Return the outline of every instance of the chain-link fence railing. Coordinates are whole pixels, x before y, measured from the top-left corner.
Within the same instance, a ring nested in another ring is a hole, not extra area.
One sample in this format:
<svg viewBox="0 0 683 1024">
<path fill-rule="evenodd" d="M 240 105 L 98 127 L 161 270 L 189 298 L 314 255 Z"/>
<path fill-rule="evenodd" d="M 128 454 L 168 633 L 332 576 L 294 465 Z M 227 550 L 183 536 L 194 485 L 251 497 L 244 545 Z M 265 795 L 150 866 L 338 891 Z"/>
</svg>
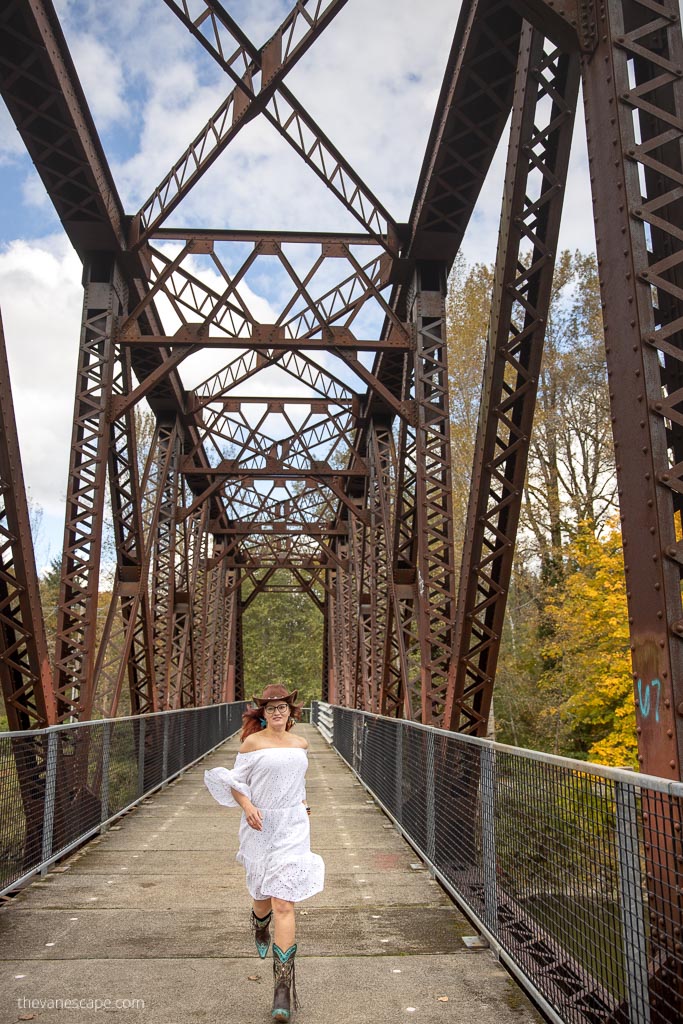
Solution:
<svg viewBox="0 0 683 1024">
<path fill-rule="evenodd" d="M 239 729 L 246 701 L 131 717 L 57 726 L 45 729 L 0 734 L 0 895 L 20 886 L 37 871 L 45 872 L 50 864 L 101 830 L 149 793 L 162 786 Z"/>
<path fill-rule="evenodd" d="M 683 784 L 506 746 L 421 725 L 314 702 L 312 720 L 388 814 L 436 876 L 485 935 L 496 952 L 553 1020 L 574 1024 L 672 1024 L 683 1020 Z"/>
</svg>

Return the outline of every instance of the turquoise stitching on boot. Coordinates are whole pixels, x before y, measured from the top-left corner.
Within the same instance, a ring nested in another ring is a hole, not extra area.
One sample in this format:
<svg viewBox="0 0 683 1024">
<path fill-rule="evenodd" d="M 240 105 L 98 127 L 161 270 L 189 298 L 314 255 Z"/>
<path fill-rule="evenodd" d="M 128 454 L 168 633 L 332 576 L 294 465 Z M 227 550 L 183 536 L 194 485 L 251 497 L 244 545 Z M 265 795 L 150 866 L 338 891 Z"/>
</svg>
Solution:
<svg viewBox="0 0 683 1024">
<path fill-rule="evenodd" d="M 277 944 L 273 943 L 273 952 L 276 953 L 279 959 L 282 963 L 286 963 L 295 953 L 297 949 L 297 944 L 292 945 L 286 952 L 283 952 Z"/>
<path fill-rule="evenodd" d="M 289 1020 L 290 1015 L 290 1011 L 283 1009 L 279 1009 L 277 1010 L 273 1010 L 271 1016 L 279 1020 Z"/>
</svg>

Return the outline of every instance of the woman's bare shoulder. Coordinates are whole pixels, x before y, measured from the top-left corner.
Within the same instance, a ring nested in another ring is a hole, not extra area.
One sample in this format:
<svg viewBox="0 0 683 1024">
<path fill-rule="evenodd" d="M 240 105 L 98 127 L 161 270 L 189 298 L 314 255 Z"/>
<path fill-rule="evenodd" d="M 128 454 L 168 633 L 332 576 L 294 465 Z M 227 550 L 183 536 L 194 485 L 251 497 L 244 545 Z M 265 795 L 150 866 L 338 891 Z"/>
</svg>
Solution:
<svg viewBox="0 0 683 1024">
<path fill-rule="evenodd" d="M 295 736 L 297 737 L 292 737 L 293 743 L 292 745 L 299 747 L 303 749 L 308 749 L 309 745 L 308 740 L 301 736 Z"/>
<path fill-rule="evenodd" d="M 245 739 L 241 744 L 239 750 L 240 753 L 244 753 L 257 750 L 261 748 L 262 744 L 260 741 L 260 737 L 258 733 L 253 733 L 248 736 Z"/>
</svg>

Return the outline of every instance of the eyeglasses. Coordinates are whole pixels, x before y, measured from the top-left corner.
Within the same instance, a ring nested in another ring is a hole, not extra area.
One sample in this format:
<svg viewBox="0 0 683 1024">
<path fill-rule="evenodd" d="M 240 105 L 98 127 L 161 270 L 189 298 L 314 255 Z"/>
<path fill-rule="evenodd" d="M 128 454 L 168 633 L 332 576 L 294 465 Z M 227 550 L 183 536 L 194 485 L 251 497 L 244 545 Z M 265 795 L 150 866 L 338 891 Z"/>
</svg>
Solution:
<svg viewBox="0 0 683 1024">
<path fill-rule="evenodd" d="M 265 707 L 264 710 L 266 715 L 271 715 L 277 712 L 282 715 L 283 715 L 289 711 L 289 706 L 286 704 L 279 704 L 281 705 Z"/>
</svg>

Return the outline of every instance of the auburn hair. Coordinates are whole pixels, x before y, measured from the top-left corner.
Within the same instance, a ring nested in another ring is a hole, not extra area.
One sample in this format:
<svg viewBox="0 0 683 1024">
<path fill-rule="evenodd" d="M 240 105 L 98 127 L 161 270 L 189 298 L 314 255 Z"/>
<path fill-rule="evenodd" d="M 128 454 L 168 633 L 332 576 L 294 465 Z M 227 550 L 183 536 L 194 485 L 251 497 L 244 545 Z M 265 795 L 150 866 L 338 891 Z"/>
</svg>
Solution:
<svg viewBox="0 0 683 1024">
<path fill-rule="evenodd" d="M 240 739 L 243 741 L 250 735 L 256 732 L 260 732 L 263 727 L 260 720 L 265 717 L 262 709 L 258 707 L 251 707 L 246 710 L 242 716 L 243 725 Z M 268 698 L 269 702 L 282 701 L 287 704 L 290 710 L 290 715 L 286 724 L 286 730 L 289 731 L 297 721 L 301 721 L 301 707 L 276 695 Z"/>
</svg>

